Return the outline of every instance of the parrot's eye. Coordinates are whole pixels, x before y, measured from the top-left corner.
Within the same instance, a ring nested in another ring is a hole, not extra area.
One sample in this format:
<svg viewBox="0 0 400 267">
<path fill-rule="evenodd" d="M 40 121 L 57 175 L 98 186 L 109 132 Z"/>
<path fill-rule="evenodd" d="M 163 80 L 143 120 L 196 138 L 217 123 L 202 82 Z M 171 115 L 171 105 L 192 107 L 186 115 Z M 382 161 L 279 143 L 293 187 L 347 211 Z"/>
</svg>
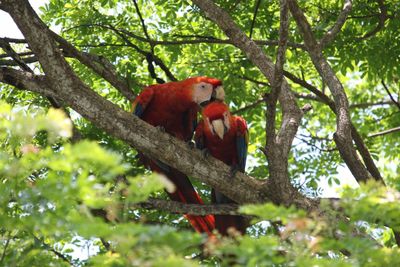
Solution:
<svg viewBox="0 0 400 267">
<path fill-rule="evenodd" d="M 207 87 L 205 85 L 201 85 L 201 88 L 204 89 Z"/>
</svg>

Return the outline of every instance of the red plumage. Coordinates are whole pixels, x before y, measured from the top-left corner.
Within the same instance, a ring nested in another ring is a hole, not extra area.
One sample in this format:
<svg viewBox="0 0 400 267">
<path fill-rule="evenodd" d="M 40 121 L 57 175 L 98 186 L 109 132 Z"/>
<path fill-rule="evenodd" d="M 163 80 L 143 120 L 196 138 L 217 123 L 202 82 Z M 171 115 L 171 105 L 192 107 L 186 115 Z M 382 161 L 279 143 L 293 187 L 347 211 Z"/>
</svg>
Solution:
<svg viewBox="0 0 400 267">
<path fill-rule="evenodd" d="M 184 141 L 191 141 L 197 120 L 197 114 L 200 104 L 213 100 L 212 97 L 220 97 L 224 95 L 221 81 L 217 79 L 206 77 L 195 77 L 181 81 L 149 86 L 145 88 L 133 103 L 133 113 L 145 121 L 154 126 L 159 126 L 165 129 L 166 132 Z M 173 193 L 168 193 L 171 199 L 177 201 L 185 203 L 204 204 L 186 175 L 179 171 L 160 162 L 141 155 L 142 162 L 154 171 L 165 174 L 176 186 L 176 191 Z M 195 229 L 199 232 L 204 232 L 210 235 L 215 227 L 213 215 L 199 216 L 186 215 L 186 217 Z"/>
<path fill-rule="evenodd" d="M 203 149 L 207 149 L 212 156 L 222 161 L 233 168 L 244 172 L 246 160 L 247 152 L 248 134 L 246 122 L 242 117 L 230 115 L 228 106 L 220 102 L 212 102 L 204 108 L 202 113 L 203 119 L 196 128 L 195 139 L 197 147 Z M 244 234 L 247 227 L 247 223 L 244 217 L 240 216 L 222 215 L 215 215 L 215 221 L 216 229 L 223 235 L 228 235 L 228 229 L 231 227 Z M 235 202 L 214 189 L 212 191 L 212 202 L 222 204 L 235 203 Z"/>
</svg>

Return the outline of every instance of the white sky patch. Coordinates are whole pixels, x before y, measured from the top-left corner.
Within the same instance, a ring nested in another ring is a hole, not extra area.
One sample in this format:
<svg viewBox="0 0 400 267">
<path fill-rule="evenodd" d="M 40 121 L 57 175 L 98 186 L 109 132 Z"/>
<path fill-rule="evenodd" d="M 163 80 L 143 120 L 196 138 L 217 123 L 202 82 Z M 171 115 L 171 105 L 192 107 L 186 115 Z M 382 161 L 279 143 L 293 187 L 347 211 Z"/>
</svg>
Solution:
<svg viewBox="0 0 400 267">
<path fill-rule="evenodd" d="M 22 34 L 13 20 L 9 14 L 3 11 L 0 11 L 0 37 L 17 38 L 23 38 Z M 49 1 L 47 0 L 30 0 L 29 2 L 37 13 L 39 14 L 41 13 L 39 9 L 39 7 L 43 5 Z"/>
</svg>

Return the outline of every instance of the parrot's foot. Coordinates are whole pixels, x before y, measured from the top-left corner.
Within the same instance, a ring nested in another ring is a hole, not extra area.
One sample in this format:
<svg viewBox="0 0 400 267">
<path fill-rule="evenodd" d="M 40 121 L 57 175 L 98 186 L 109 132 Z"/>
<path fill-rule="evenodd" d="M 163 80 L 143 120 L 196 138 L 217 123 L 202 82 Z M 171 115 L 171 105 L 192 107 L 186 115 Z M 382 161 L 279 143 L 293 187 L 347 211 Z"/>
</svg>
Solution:
<svg viewBox="0 0 400 267">
<path fill-rule="evenodd" d="M 208 149 L 206 148 L 205 148 L 201 150 L 202 156 L 205 158 L 209 157 L 210 153 Z"/>
<path fill-rule="evenodd" d="M 157 130 L 161 131 L 159 132 L 164 132 L 165 134 L 166 131 L 164 127 L 159 125 L 160 126 L 156 126 Z"/>
<path fill-rule="evenodd" d="M 232 165 L 230 168 L 230 176 L 233 177 L 234 177 L 239 170 L 238 166 L 236 165 Z"/>
<path fill-rule="evenodd" d="M 195 147 L 195 142 L 192 140 L 188 141 L 187 143 L 190 149 L 194 149 Z"/>
</svg>

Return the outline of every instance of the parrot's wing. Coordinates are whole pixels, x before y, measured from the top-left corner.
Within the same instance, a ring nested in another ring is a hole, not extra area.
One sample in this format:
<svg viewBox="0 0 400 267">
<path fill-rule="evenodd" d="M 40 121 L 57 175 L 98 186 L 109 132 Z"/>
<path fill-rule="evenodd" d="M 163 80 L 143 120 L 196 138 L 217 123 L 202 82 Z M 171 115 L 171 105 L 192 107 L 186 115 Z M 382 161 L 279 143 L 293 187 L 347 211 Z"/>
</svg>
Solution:
<svg viewBox="0 0 400 267">
<path fill-rule="evenodd" d="M 196 128 L 194 139 L 194 140 L 196 144 L 196 148 L 200 149 L 204 149 L 205 148 L 204 139 L 204 122 L 202 119 L 198 124 Z"/>
<path fill-rule="evenodd" d="M 246 122 L 243 118 L 238 116 L 233 116 L 236 121 L 237 128 L 236 139 L 236 143 L 238 160 L 238 164 L 241 171 L 244 172 L 245 170 L 247 154 L 248 146 L 248 131 Z"/>
<path fill-rule="evenodd" d="M 192 139 L 193 135 L 198 123 L 197 120 L 197 116 L 198 110 L 197 106 L 194 106 L 192 107 L 184 113 L 183 120 L 183 124 L 187 130 L 184 137 L 184 141 L 188 141 Z"/>
<path fill-rule="evenodd" d="M 154 92 L 153 88 L 149 87 L 147 88 L 146 88 L 137 96 L 132 105 L 132 113 L 139 117 L 142 117 L 143 114 L 146 109 L 146 108 L 152 100 L 153 98 Z"/>
</svg>

